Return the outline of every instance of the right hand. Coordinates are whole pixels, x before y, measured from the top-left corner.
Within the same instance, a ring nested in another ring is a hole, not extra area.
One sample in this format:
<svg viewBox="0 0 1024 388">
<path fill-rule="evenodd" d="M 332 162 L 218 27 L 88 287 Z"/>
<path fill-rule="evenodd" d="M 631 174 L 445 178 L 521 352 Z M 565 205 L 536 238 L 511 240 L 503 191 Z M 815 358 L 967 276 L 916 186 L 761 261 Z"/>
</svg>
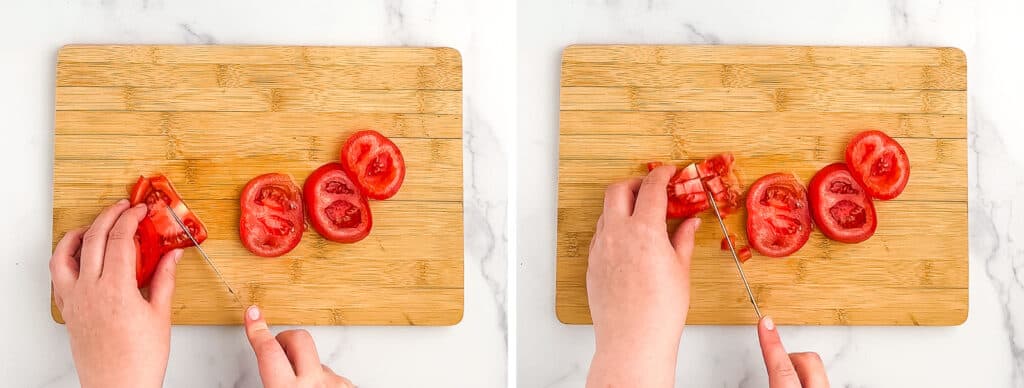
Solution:
<svg viewBox="0 0 1024 388">
<path fill-rule="evenodd" d="M 265 388 L 324 387 L 355 388 L 351 381 L 334 373 L 329 367 L 321 364 L 312 336 L 305 330 L 289 330 L 279 333 L 276 337 L 272 335 L 266 322 L 257 306 L 250 306 L 245 313 L 245 331 L 256 356 L 261 379 Z"/>
<path fill-rule="evenodd" d="M 758 324 L 758 334 L 771 388 L 829 388 L 829 383 L 822 360 L 818 354 L 813 352 L 787 353 L 781 342 L 777 329 L 770 317 L 764 316 Z"/>
</svg>

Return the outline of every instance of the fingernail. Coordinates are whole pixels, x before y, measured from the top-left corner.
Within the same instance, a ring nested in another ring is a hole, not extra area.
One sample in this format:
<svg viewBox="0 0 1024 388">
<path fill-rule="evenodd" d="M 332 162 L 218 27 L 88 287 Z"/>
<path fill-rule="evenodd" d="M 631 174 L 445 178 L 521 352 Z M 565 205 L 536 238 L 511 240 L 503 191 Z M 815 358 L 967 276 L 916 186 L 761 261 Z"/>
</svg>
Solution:
<svg viewBox="0 0 1024 388">
<path fill-rule="evenodd" d="M 259 320 L 260 316 L 260 311 L 258 307 L 259 306 L 253 305 L 248 308 L 246 313 L 249 319 L 249 320 L 254 321 Z"/>
<path fill-rule="evenodd" d="M 136 205 L 135 204 L 134 208 L 139 209 L 144 209 L 148 206 L 144 203 L 140 203 Z"/>
<path fill-rule="evenodd" d="M 176 264 L 179 263 L 183 256 L 183 250 L 179 248 L 180 249 L 175 249 L 173 253 L 172 252 L 172 256 Z"/>
<path fill-rule="evenodd" d="M 763 319 L 763 324 L 765 328 L 766 329 L 772 331 L 770 330 L 775 330 L 775 326 L 773 321 L 771 317 L 766 315 Z"/>
<path fill-rule="evenodd" d="M 120 199 L 117 203 L 117 205 L 123 205 L 128 203 L 129 202 L 128 199 Z"/>
</svg>

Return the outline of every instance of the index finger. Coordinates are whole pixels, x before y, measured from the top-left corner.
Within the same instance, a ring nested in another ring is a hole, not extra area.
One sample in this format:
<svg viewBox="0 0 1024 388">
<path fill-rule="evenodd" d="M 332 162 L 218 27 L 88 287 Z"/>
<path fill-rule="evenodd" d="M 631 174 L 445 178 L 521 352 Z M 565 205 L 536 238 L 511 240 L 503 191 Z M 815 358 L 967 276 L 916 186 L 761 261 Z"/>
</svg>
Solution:
<svg viewBox="0 0 1024 388">
<path fill-rule="evenodd" d="M 265 386 L 284 386 L 295 379 L 295 374 L 284 350 L 270 330 L 259 308 L 254 305 L 248 308 L 245 313 L 245 329 L 247 337 L 256 356 L 261 378 Z"/>
<path fill-rule="evenodd" d="M 101 279 L 110 279 L 116 282 L 123 282 L 134 286 L 136 282 L 136 248 L 134 238 L 139 224 L 148 212 L 145 204 L 140 204 L 122 213 L 108 235 Z"/>
<path fill-rule="evenodd" d="M 667 201 L 667 187 L 676 170 L 674 166 L 669 165 L 665 166 L 660 166 L 654 169 L 644 178 L 637 198 L 633 215 L 637 217 L 656 220 L 665 221 L 666 217 Z"/>
<path fill-rule="evenodd" d="M 770 317 L 766 316 L 758 323 L 758 334 L 761 348 L 769 379 L 769 385 L 773 388 L 801 388 L 801 384 L 795 369 L 782 343 L 773 321 Z"/>
</svg>

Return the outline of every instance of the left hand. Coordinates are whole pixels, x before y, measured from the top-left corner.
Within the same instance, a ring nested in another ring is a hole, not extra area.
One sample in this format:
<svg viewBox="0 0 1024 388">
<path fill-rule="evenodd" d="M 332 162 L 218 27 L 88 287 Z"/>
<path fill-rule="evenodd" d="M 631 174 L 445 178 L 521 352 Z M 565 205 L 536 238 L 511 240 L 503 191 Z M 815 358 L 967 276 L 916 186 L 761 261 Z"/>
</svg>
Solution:
<svg viewBox="0 0 1024 388">
<path fill-rule="evenodd" d="M 149 301 L 136 288 L 136 250 L 134 236 L 139 223 L 148 212 L 144 203 L 130 209 L 128 200 L 122 200 L 100 212 L 90 227 L 68 231 L 55 247 L 50 266 L 55 302 L 66 323 L 76 368 L 82 387 L 162 387 L 169 355 L 170 339 L 170 308 L 175 285 L 175 268 L 183 253 L 181 249 L 173 250 L 162 257 L 149 289 Z"/>
</svg>

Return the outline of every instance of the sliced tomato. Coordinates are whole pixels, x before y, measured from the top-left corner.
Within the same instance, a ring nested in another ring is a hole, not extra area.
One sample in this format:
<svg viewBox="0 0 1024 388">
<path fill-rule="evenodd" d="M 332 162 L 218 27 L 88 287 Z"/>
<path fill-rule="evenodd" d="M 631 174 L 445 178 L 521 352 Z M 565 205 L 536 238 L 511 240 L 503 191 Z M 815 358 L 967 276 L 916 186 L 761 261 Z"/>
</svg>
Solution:
<svg viewBox="0 0 1024 388">
<path fill-rule="evenodd" d="M 296 247 L 300 241 L 305 227 L 302 196 L 299 188 L 288 174 L 268 173 L 256 177 L 249 181 L 242 191 L 240 198 L 241 211 L 239 230 L 242 243 L 253 254 L 263 257 L 276 257 L 286 254 Z"/>
<path fill-rule="evenodd" d="M 372 227 L 372 217 L 367 199 L 344 171 L 341 163 L 332 162 L 321 166 L 308 177 L 304 184 L 303 195 L 311 224 L 316 231 L 328 240 L 345 243 L 353 243 L 361 240 L 369 234 Z"/>
<path fill-rule="evenodd" d="M 747 237 L 752 247 L 765 256 L 774 257 L 782 257 L 790 255 L 798 250 L 807 242 L 812 228 L 811 219 L 806 190 L 792 174 L 774 173 L 760 178 L 751 187 L 746 199 L 747 213 Z"/>
<path fill-rule="evenodd" d="M 137 265 L 137 279 L 140 288 L 148 285 L 156 266 L 163 254 L 173 249 L 190 247 L 194 245 L 178 224 L 168 212 L 169 207 L 178 217 L 200 245 L 209 236 L 206 228 L 197 216 L 186 206 L 169 180 L 163 174 L 151 177 L 140 177 L 129 193 L 129 200 L 132 206 L 145 202 L 148 208 L 148 213 L 140 223 L 136 235 L 136 240 L 139 245 Z"/>
<path fill-rule="evenodd" d="M 709 190 L 714 197 L 722 215 L 726 216 L 739 208 L 742 189 L 736 176 L 732 169 L 734 160 L 731 154 L 727 153 L 714 156 L 697 164 L 690 164 L 677 170 L 676 174 L 671 178 L 667 188 L 668 197 L 667 218 L 688 218 L 703 212 L 709 208 L 707 194 Z M 661 162 L 649 162 L 647 166 L 649 171 L 661 165 Z"/>
<path fill-rule="evenodd" d="M 752 254 L 751 250 L 749 246 L 741 246 L 737 251 L 737 255 L 741 263 L 744 263 L 751 258 L 752 258 Z"/>
<path fill-rule="evenodd" d="M 857 134 L 848 144 L 845 155 L 846 162 L 853 177 L 872 197 L 884 200 L 895 198 L 903 191 L 909 180 L 910 170 L 909 158 L 906 152 L 898 142 L 881 131 L 870 130 Z"/>
<path fill-rule="evenodd" d="M 858 243 L 868 239 L 875 232 L 877 225 L 877 218 L 871 197 L 854 178 L 844 163 L 835 163 L 825 167 L 815 174 L 808 187 L 812 215 L 816 225 L 825 235 L 834 240 L 846 243 Z"/>
<path fill-rule="evenodd" d="M 376 131 L 370 130 L 364 130 L 351 135 L 341 149 L 341 162 L 349 176 L 368 198 L 380 200 L 390 198 L 396 194 L 404 180 L 406 168 L 403 156 L 399 149 L 392 141 Z"/>
</svg>

